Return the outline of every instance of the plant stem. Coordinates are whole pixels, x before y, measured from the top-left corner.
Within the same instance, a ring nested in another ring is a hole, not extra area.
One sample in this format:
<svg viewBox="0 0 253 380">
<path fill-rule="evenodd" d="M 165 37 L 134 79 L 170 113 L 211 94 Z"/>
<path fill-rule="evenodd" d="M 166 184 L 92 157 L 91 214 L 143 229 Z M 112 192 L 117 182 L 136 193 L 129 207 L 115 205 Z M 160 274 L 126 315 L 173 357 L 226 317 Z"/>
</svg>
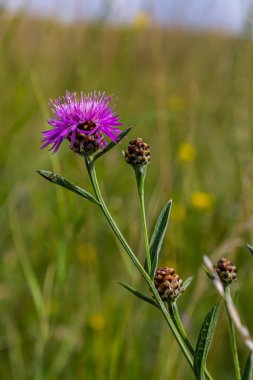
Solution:
<svg viewBox="0 0 253 380">
<path fill-rule="evenodd" d="M 180 334 L 184 340 L 190 352 L 194 355 L 194 350 L 189 341 L 187 337 L 187 335 L 183 326 L 182 323 L 178 310 L 176 302 L 175 301 L 171 303 L 169 303 L 169 310 L 170 314 L 176 325 Z"/>
<path fill-rule="evenodd" d="M 101 194 L 97 180 L 94 163 L 89 157 L 85 157 L 85 161 L 88 172 L 93 188 L 101 209 L 104 215 L 116 236 L 122 245 L 135 266 L 140 273 L 144 279 L 158 304 L 161 311 L 167 323 L 171 329 L 179 345 L 191 368 L 193 371 L 193 361 L 192 356 L 189 352 L 182 338 L 172 320 L 167 310 L 156 289 L 147 272 L 146 272 L 128 244 L 118 228 L 105 204 Z"/>
<path fill-rule="evenodd" d="M 185 330 L 182 323 L 178 310 L 176 301 L 169 303 L 168 308 L 169 306 L 169 312 L 179 332 L 187 347 L 192 355 L 193 357 L 195 353 L 194 350 L 188 338 Z M 208 380 L 213 380 L 213 379 L 211 375 L 205 367 L 205 374 Z"/>
<path fill-rule="evenodd" d="M 225 303 L 227 315 L 227 318 L 229 331 L 231 346 L 232 353 L 235 371 L 236 378 L 237 380 L 241 380 L 240 368 L 238 356 L 236 340 L 234 325 L 229 313 L 226 302 Z M 228 286 L 226 287 L 225 288 L 225 296 L 228 301 L 229 302 L 231 298 L 230 288 Z"/>
<path fill-rule="evenodd" d="M 150 251 L 148 235 L 145 211 L 144 192 L 144 184 L 146 173 L 146 166 L 142 166 L 144 167 L 139 167 L 135 168 L 135 172 L 137 185 L 140 204 L 141 216 L 142 224 L 143 228 L 144 240 L 145 244 L 146 256 L 147 271 L 150 275 L 151 269 L 151 264 Z"/>
</svg>

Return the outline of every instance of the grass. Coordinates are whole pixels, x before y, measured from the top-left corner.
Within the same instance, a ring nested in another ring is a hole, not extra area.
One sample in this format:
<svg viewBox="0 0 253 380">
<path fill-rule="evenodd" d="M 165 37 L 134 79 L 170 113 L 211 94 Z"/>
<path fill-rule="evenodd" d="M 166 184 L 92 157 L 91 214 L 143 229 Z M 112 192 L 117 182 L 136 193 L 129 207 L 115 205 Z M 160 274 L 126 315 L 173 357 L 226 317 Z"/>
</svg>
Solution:
<svg viewBox="0 0 253 380">
<path fill-rule="evenodd" d="M 253 66 L 253 46 L 248 36 L 234 37 L 218 34 L 191 33 L 178 30 L 145 29 L 139 30 L 129 27 L 110 27 L 104 24 L 90 25 L 82 23 L 63 25 L 51 20 L 37 20 L 22 14 L 11 16 L 2 12 L 0 32 L 1 49 L 0 78 L 2 97 L 0 108 L 0 164 L 2 170 L 0 188 L 1 215 L 0 320 L 0 378 L 23 380 L 87 379 L 132 380 L 141 378 L 164 380 L 193 378 L 167 328 L 156 311 L 149 305 L 141 304 L 117 284 L 121 281 L 142 286 L 96 208 L 72 194 L 46 183 L 34 172 L 38 169 L 52 170 L 89 190 L 88 178 L 81 159 L 63 147 L 55 157 L 40 149 L 41 132 L 46 126 L 46 121 L 51 115 L 47 105 L 49 99 L 63 95 L 66 89 L 80 91 L 106 90 L 119 96 L 118 110 L 125 125 L 135 124 L 131 137 L 141 136 L 151 145 L 152 157 L 146 181 L 147 214 L 149 231 L 160 209 L 170 197 L 174 201 L 169 229 L 163 248 L 160 265 L 174 266 L 183 279 L 194 274 L 194 281 L 179 302 L 187 330 L 194 344 L 204 317 L 217 298 L 201 270 L 202 256 L 207 253 L 214 261 L 225 254 L 239 266 L 240 309 L 246 323 L 251 327 L 253 307 L 249 302 L 253 288 L 250 267 L 252 261 L 244 245 L 253 242 L 252 166 Z M 134 174 L 121 158 L 121 150 L 127 146 L 125 141 L 99 162 L 98 171 L 104 193 L 113 214 L 139 256 L 143 256 Z M 233 367 L 225 318 L 221 317 L 211 350 L 209 367 L 215 378 L 232 379 Z M 214 202 L 210 209 L 198 209 L 192 205 L 192 194 L 199 191 L 210 194 Z M 187 142 L 196 149 L 196 159 L 183 163 L 179 157 L 180 145 Z M 243 362 L 247 352 L 239 338 L 239 359 Z"/>
</svg>

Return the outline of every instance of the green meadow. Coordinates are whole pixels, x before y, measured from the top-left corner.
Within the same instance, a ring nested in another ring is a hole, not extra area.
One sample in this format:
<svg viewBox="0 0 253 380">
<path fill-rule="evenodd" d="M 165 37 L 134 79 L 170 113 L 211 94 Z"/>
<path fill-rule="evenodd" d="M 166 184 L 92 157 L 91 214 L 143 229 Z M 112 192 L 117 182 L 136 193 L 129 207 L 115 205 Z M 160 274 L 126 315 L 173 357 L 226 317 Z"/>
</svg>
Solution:
<svg viewBox="0 0 253 380">
<path fill-rule="evenodd" d="M 243 321 L 253 333 L 252 273 L 253 261 L 245 243 L 253 244 L 253 47 L 249 32 L 236 37 L 218 33 L 189 32 L 178 29 L 166 30 L 159 27 L 148 28 L 144 25 L 110 26 L 103 22 L 91 25 L 79 22 L 72 25 L 58 23 L 53 20 L 40 20 L 21 13 L 13 16 L 2 11 L 0 15 L 0 77 L 1 91 L 0 114 L 0 163 L 1 171 L 0 194 L 0 243 L 1 251 L 0 276 L 0 380 L 140 380 L 191 380 L 193 376 L 170 331 L 158 311 L 150 305 L 142 303 L 118 284 L 124 282 L 143 290 L 148 295 L 145 285 L 118 244 L 98 209 L 91 203 L 62 188 L 52 185 L 35 172 L 39 169 L 50 170 L 92 192 L 83 160 L 68 149 L 67 141 L 54 156 L 45 149 L 41 151 L 41 131 L 48 128 L 47 121 L 53 115 L 48 105 L 49 100 L 64 95 L 66 90 L 79 92 L 104 91 L 115 94 L 118 99 L 117 109 L 125 128 L 134 125 L 128 137 L 98 161 L 97 170 L 103 194 L 116 221 L 141 261 L 144 256 L 144 243 L 142 237 L 137 193 L 133 169 L 123 161 L 122 152 L 131 138 L 142 137 L 151 147 L 152 158 L 146 178 L 146 209 L 150 234 L 162 206 L 170 199 L 174 199 L 170 221 L 158 265 L 174 267 L 183 279 L 193 275 L 193 281 L 178 301 L 178 306 L 191 341 L 195 346 L 200 327 L 204 318 L 218 297 L 212 284 L 201 268 L 203 255 L 208 255 L 214 263 L 224 255 L 238 266 L 238 279 L 232 290 L 239 293 L 238 306 Z M 223 308 L 210 350 L 208 368 L 215 379 L 232 380 L 233 365 L 225 313 Z M 239 359 L 243 367 L 249 352 L 238 335 Z"/>
</svg>

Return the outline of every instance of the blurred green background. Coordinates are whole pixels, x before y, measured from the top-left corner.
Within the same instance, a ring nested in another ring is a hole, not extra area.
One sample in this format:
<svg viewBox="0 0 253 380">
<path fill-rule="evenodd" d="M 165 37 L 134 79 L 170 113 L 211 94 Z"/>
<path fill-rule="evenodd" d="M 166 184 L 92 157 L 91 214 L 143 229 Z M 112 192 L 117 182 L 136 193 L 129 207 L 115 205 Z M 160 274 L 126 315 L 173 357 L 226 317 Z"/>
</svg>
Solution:
<svg viewBox="0 0 253 380">
<path fill-rule="evenodd" d="M 18 380 L 90 379 L 105 380 L 147 380 L 193 379 L 192 375 L 161 315 L 149 305 L 141 303 L 117 284 L 121 281 L 145 290 L 144 285 L 117 243 L 99 211 L 95 206 L 67 191 L 50 184 L 36 174 L 37 169 L 52 170 L 92 192 L 82 159 L 69 151 L 67 142 L 54 157 L 46 150 L 40 150 L 41 131 L 47 128 L 47 119 L 52 116 L 47 104 L 49 99 L 64 95 L 65 91 L 105 91 L 118 97 L 118 110 L 125 127 L 135 124 L 128 138 L 99 161 L 97 170 L 105 198 L 122 231 L 141 260 L 144 254 L 134 173 L 120 155 L 129 139 L 139 136 L 149 143 L 152 151 L 152 159 L 146 180 L 146 200 L 148 223 L 150 232 L 161 208 L 168 199 L 173 198 L 172 214 L 159 264 L 174 267 L 183 279 L 193 275 L 194 280 L 178 303 L 187 330 L 194 345 L 203 319 L 218 297 L 201 269 L 203 254 L 209 255 L 213 262 L 225 255 L 238 266 L 239 276 L 236 288 L 240 288 L 239 307 L 243 321 L 252 330 L 252 259 L 244 244 L 253 242 L 252 157 L 253 141 L 253 46 L 249 35 L 231 36 L 220 33 L 189 32 L 178 29 L 166 30 L 158 26 L 149 29 L 143 16 L 128 26 L 109 26 L 103 22 L 91 24 L 80 22 L 71 25 L 58 23 L 52 20 L 40 20 L 24 14 L 10 15 L 2 11 L 0 18 L 0 74 L 1 92 L 0 115 L 0 155 L 1 171 L 0 194 L 1 209 L 0 326 L 0 378 Z M 221 314 L 208 361 L 208 366 L 215 379 L 233 379 L 233 368 L 225 316 Z M 239 354 L 242 366 L 246 360 L 247 349 L 238 337 Z"/>
</svg>

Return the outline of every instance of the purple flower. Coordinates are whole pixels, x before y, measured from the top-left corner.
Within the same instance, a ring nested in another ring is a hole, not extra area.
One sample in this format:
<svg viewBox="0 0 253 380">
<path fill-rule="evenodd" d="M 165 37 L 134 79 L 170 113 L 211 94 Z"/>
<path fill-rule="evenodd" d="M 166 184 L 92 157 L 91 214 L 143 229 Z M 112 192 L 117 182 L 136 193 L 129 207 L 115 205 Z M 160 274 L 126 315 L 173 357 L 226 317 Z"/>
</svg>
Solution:
<svg viewBox="0 0 253 380">
<path fill-rule="evenodd" d="M 52 144 L 51 149 L 55 153 L 59 148 L 62 142 L 66 139 L 70 141 L 70 148 L 76 152 L 82 154 L 85 152 L 92 153 L 96 150 L 107 145 L 104 136 L 108 137 L 112 142 L 118 142 L 121 130 L 117 128 L 123 124 L 119 121 L 119 116 L 114 111 L 114 107 L 110 104 L 113 96 L 108 96 L 104 93 L 91 93 L 86 95 L 81 92 L 79 99 L 76 93 L 66 92 L 66 96 L 56 99 L 55 102 L 51 101 L 52 109 L 56 117 L 49 120 L 48 122 L 53 128 L 49 130 L 42 132 L 43 136 L 43 148 Z"/>
</svg>

